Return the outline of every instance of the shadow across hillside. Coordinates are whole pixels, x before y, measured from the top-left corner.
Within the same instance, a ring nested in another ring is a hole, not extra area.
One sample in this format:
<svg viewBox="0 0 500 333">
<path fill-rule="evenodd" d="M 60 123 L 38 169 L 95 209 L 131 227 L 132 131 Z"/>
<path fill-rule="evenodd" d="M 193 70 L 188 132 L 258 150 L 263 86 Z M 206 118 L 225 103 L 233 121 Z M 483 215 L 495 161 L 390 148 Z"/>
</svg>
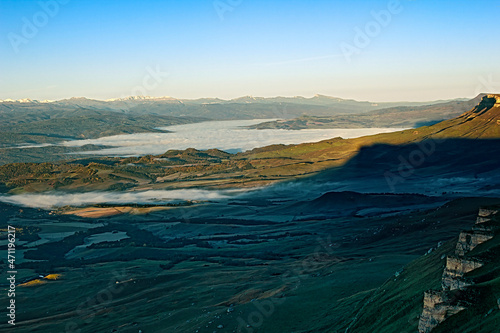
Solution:
<svg viewBox="0 0 500 333">
<path fill-rule="evenodd" d="M 444 192 L 469 195 L 495 196 L 500 194 L 500 139 L 442 139 L 438 140 L 428 139 L 421 142 L 403 145 L 377 144 L 361 148 L 359 152 L 343 166 L 325 170 L 301 181 L 305 182 L 304 187 L 322 186 L 337 191 L 347 191 L 383 193 L 407 193 L 440 194 Z"/>
<path fill-rule="evenodd" d="M 424 121 L 416 122 L 414 126 L 412 127 L 416 128 L 426 126 L 431 126 L 443 121 L 447 120 L 445 119 L 435 119 L 437 120 Z"/>
</svg>

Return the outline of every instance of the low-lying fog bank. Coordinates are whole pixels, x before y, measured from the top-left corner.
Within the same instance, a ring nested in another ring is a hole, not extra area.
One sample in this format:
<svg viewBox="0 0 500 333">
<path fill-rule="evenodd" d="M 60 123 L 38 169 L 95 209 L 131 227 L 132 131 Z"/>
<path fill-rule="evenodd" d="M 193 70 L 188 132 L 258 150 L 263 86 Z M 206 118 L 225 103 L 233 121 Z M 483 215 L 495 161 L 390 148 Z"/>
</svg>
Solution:
<svg viewBox="0 0 500 333">
<path fill-rule="evenodd" d="M 0 196 L 0 202 L 14 204 L 28 207 L 48 209 L 66 206 L 78 207 L 97 204 L 164 204 L 182 201 L 200 201 L 209 200 L 226 199 L 242 191 L 238 190 L 231 190 L 217 191 L 197 189 L 181 189 L 177 190 L 155 190 L 136 192 L 99 192 L 77 193 L 73 194 L 56 192 L 37 194 L 30 194 L 6 195 Z"/>
<path fill-rule="evenodd" d="M 20 148 L 27 149 L 53 146 L 78 147 L 89 145 L 104 146 L 108 148 L 77 153 L 84 154 L 114 156 L 137 156 L 151 154 L 161 154 L 171 149 L 183 149 L 192 148 L 203 150 L 215 148 L 234 153 L 275 144 L 297 144 L 309 142 L 314 142 L 339 137 L 346 139 L 381 133 L 395 132 L 401 130 L 400 128 L 370 128 L 348 129 L 313 129 L 295 130 L 267 129 L 261 130 L 249 129 L 245 127 L 268 121 L 272 121 L 277 119 L 259 119 L 255 120 L 213 121 L 165 127 L 158 129 L 169 131 L 164 133 L 138 133 L 105 137 L 96 139 L 76 140 L 69 140 L 54 144 L 26 145 L 8 148 Z"/>
</svg>

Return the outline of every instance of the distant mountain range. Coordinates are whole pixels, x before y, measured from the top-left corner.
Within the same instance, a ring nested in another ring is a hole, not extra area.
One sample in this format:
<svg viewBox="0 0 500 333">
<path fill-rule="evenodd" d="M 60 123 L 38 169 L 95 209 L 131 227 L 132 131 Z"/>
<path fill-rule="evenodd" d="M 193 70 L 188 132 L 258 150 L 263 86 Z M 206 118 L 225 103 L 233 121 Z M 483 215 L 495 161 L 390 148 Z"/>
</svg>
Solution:
<svg viewBox="0 0 500 333">
<path fill-rule="evenodd" d="M 444 120 L 456 117 L 469 110 L 479 103 L 485 95 L 480 93 L 476 98 L 469 100 L 456 100 L 448 102 L 418 106 L 401 106 L 386 108 L 360 114 L 345 114 L 329 116 L 317 116 L 305 115 L 292 119 L 287 119 L 261 123 L 250 127 L 257 129 L 285 129 L 289 130 L 312 129 L 343 128 L 380 128 L 384 127 L 403 128 L 411 128 L 434 124 Z"/>
<path fill-rule="evenodd" d="M 59 100 L 37 100 L 28 98 L 15 100 L 11 99 L 0 100 L 0 103 L 52 103 L 59 104 L 63 103 L 76 104 L 80 102 L 95 103 L 129 101 L 164 101 L 201 104 L 208 103 L 229 103 L 234 102 L 243 103 L 290 102 L 312 104 L 321 104 L 344 103 L 348 104 L 367 103 L 375 107 L 385 107 L 399 105 L 421 105 L 441 103 L 450 101 L 452 100 L 442 100 L 418 102 L 408 102 L 404 101 L 398 102 L 384 102 L 380 103 L 364 101 L 358 101 L 351 99 L 344 99 L 336 97 L 317 94 L 310 98 L 300 96 L 288 97 L 276 96 L 278 97 L 255 97 L 249 95 L 227 100 L 218 98 L 181 99 L 169 96 L 130 96 L 101 100 L 91 99 L 84 97 L 75 97 Z M 467 100 L 458 98 L 453 100 Z"/>
<path fill-rule="evenodd" d="M 0 148 L 30 145 L 38 145 L 28 151 L 21 148 L 2 150 L 0 164 L 16 162 L 32 162 L 55 161 L 68 158 L 67 153 L 82 151 L 86 148 L 48 147 L 37 146 L 68 140 L 90 139 L 121 134 L 156 132 L 158 127 L 213 120 L 278 119 L 283 119 L 278 123 L 257 125 L 256 128 L 281 128 L 292 129 L 315 128 L 414 127 L 454 117 L 472 108 L 480 100 L 480 96 L 472 100 L 439 101 L 416 103 L 411 102 L 383 103 L 362 102 L 320 95 L 311 98 L 297 97 L 282 97 L 266 98 L 247 96 L 231 100 L 212 98 L 185 100 L 168 97 L 133 96 L 103 101 L 84 98 L 73 98 L 56 101 L 38 101 L 29 99 L 0 101 Z"/>
<path fill-rule="evenodd" d="M 276 182 L 309 176 L 314 176 L 319 183 L 349 180 L 358 181 L 361 186 L 387 190 L 406 183 L 407 178 L 418 175 L 416 183 L 428 186 L 437 177 L 447 177 L 451 174 L 456 179 L 479 184 L 476 178 L 485 173 L 489 178 L 496 177 L 499 166 L 498 142 L 500 138 L 500 95 L 487 95 L 472 109 L 455 118 L 429 126 L 351 139 L 334 138 L 320 142 L 295 145 L 274 145 L 232 155 L 214 150 L 203 152 L 192 149 L 181 151 L 170 151 L 162 155 L 127 158 L 90 158 L 65 164 L 46 164 L 42 169 L 48 169 L 52 172 L 41 173 L 41 177 L 33 177 L 36 165 L 12 165 L 0 170 L 6 176 L 2 180 L 7 187 L 23 186 L 27 184 L 30 191 L 41 189 L 50 190 L 57 183 L 61 189 L 75 189 L 80 187 L 86 191 L 112 189 L 118 186 L 145 188 L 212 187 L 252 187 L 266 185 Z M 95 179 L 88 180 L 88 174 L 96 175 Z M 32 187 L 28 184 L 45 184 Z M 496 179 L 490 185 L 495 186 Z M 114 176 L 109 175 L 111 169 Z"/>
<path fill-rule="evenodd" d="M 171 97 L 130 96 L 128 97 L 111 99 L 104 101 L 79 97 L 54 101 L 45 100 L 41 101 L 29 99 L 11 100 L 13 99 L 0 100 L 0 112 L 12 110 L 29 109 L 35 111 L 58 111 L 70 109 L 86 109 L 127 113 L 167 115 L 181 117 L 185 116 L 196 117 L 203 117 L 213 119 L 267 119 L 271 118 L 290 119 L 304 115 L 317 116 L 328 116 L 340 114 L 347 114 L 362 113 L 385 108 L 405 106 L 417 106 L 438 104 L 448 101 L 416 102 L 402 102 L 376 103 L 337 98 L 321 95 L 317 95 L 311 98 L 297 97 L 281 97 L 267 98 L 246 96 L 230 100 L 224 100 L 216 98 L 188 99 L 178 99 Z"/>
</svg>

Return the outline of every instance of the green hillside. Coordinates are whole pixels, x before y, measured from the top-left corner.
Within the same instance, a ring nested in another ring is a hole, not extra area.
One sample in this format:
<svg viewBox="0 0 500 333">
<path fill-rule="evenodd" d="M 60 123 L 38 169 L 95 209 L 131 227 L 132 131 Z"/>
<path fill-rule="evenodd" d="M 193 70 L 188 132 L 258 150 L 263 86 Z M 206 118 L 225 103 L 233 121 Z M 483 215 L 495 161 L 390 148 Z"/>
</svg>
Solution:
<svg viewBox="0 0 500 333">
<path fill-rule="evenodd" d="M 456 239 L 431 250 L 431 252 L 407 265 L 400 273 L 391 278 L 361 302 L 352 313 L 352 321 L 346 328 L 345 332 L 385 332 L 389 333 L 416 332 L 423 306 L 423 295 L 425 291 L 432 289 L 437 290 L 441 289 L 441 280 L 446 262 L 446 256 L 453 255 L 457 244 Z M 473 280 L 473 285 L 453 292 L 457 302 L 461 302 L 466 305 L 466 309 L 452 316 L 432 330 L 433 333 L 468 332 L 496 332 L 500 321 L 499 301 L 500 297 L 500 220 L 497 215 L 490 223 L 494 228 L 494 238 L 479 245 L 471 252 L 467 254 L 468 258 L 481 259 L 485 262 L 484 266 L 467 274 L 467 278 Z M 474 219 L 469 225 L 474 226 Z"/>
</svg>

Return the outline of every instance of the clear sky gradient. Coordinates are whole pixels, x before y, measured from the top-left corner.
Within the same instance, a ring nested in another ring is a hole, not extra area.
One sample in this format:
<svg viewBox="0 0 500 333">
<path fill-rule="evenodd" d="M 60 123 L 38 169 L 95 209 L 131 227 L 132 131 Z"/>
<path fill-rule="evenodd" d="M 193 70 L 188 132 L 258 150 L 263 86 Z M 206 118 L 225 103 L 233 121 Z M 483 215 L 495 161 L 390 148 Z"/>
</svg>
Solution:
<svg viewBox="0 0 500 333">
<path fill-rule="evenodd" d="M 374 101 L 419 101 L 473 96 L 478 92 L 500 92 L 500 54 L 499 31 L 500 3 L 496 0 L 487 1 L 457 0 L 452 1 L 402 0 L 390 16 L 384 15 L 378 24 L 372 14 L 390 10 L 392 1 L 274 0 L 185 0 L 181 1 L 149 0 L 42 0 L 36 1 L 0 0 L 0 99 L 61 99 L 76 96 L 105 99 L 145 93 L 151 96 L 173 96 L 179 98 L 217 97 L 227 99 L 248 95 L 268 97 L 275 96 L 311 96 L 315 94 Z M 346 57 L 346 44 L 357 52 Z M 359 36 L 359 31 L 369 32 L 368 41 Z M 150 76 L 154 71 L 160 71 L 160 75 Z"/>
</svg>

